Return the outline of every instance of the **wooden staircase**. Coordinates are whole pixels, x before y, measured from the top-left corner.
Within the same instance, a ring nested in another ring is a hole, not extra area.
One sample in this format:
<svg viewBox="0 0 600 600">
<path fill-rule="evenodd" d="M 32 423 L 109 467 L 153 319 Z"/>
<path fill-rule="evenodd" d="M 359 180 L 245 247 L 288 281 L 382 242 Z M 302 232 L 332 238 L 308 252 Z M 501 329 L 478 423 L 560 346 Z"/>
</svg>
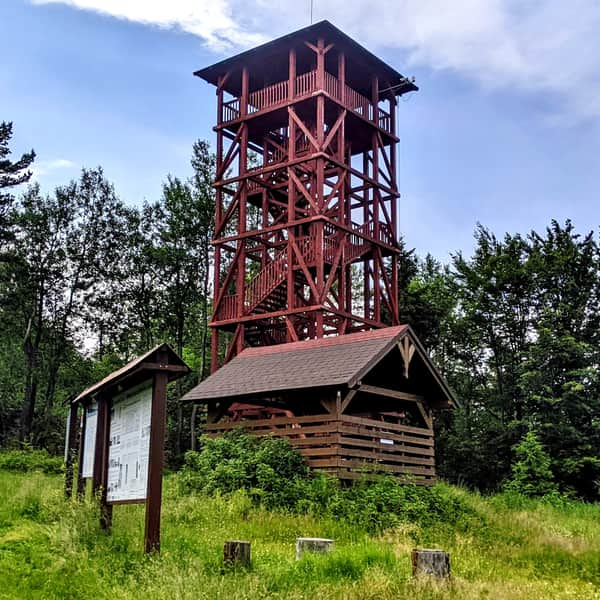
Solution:
<svg viewBox="0 0 600 600">
<path fill-rule="evenodd" d="M 287 248 L 283 248 L 276 253 L 273 259 L 246 284 L 244 300 L 244 314 L 250 314 L 270 313 L 285 309 L 287 305 L 287 283 L 288 261 Z M 355 234 L 350 234 L 347 239 L 343 262 L 347 263 L 355 261 L 372 250 L 372 245 L 369 240 Z M 337 239 L 336 229 L 332 227 L 326 227 L 323 252 L 326 263 L 333 263 L 339 243 Z M 315 240 L 309 236 L 296 238 L 296 243 L 309 269 L 313 266 L 316 259 L 315 252 Z M 236 317 L 237 295 L 223 296 L 219 312 L 215 316 L 216 320 L 224 320 Z M 294 264 L 294 277 L 295 295 L 301 295 L 303 288 L 306 283 L 305 276 L 298 266 Z M 360 226 L 356 228 L 361 234 L 363 228 Z"/>
</svg>

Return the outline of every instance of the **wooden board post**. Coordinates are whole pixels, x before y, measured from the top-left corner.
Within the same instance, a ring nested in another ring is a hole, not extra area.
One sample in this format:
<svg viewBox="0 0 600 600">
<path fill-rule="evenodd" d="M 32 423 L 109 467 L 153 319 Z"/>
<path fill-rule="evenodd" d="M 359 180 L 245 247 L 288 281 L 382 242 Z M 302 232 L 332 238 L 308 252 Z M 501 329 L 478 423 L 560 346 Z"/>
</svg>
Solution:
<svg viewBox="0 0 600 600">
<path fill-rule="evenodd" d="M 78 425 L 77 421 L 78 413 L 78 404 L 70 403 L 67 424 L 67 428 L 65 450 L 65 485 L 64 492 L 67 499 L 71 498 L 73 489 L 74 470 L 75 454 L 77 450 L 76 441 L 77 443 L 77 433 Z"/>
<path fill-rule="evenodd" d="M 232 567 L 237 566 L 246 567 L 250 567 L 251 561 L 251 543 L 246 541 L 233 540 L 224 542 L 224 565 Z"/>
<path fill-rule="evenodd" d="M 85 494 L 85 487 L 86 483 L 83 474 L 84 447 L 85 443 L 86 421 L 86 405 L 82 404 L 82 410 L 79 440 L 78 459 L 77 482 L 77 498 L 81 500 Z"/>
<path fill-rule="evenodd" d="M 323 538 L 297 538 L 296 543 L 296 560 L 300 560 L 304 553 L 308 552 L 315 553 L 326 553 L 331 551 L 334 546 L 334 540 Z"/>
<path fill-rule="evenodd" d="M 448 553 L 442 550 L 436 549 L 414 549 L 411 554 L 412 569 L 414 577 L 423 576 L 431 576 L 440 579 L 450 578 L 450 557 Z"/>
<path fill-rule="evenodd" d="M 94 493 L 99 494 L 100 512 L 100 524 L 102 529 L 110 530 L 112 526 L 112 516 L 113 508 L 107 501 L 108 462 L 110 433 L 110 423 L 111 399 L 103 395 L 98 402 L 98 425 L 96 441 L 96 449 L 94 469 Z M 97 466 L 98 463 L 99 480 L 99 484 L 96 484 Z"/>
<path fill-rule="evenodd" d="M 160 552 L 160 529 L 162 486 L 162 480 L 164 464 L 164 444 L 166 424 L 166 393 L 168 378 L 168 372 L 155 372 L 153 379 L 151 417 L 151 432 L 149 452 L 147 497 L 146 505 L 144 545 L 146 553 Z"/>
</svg>

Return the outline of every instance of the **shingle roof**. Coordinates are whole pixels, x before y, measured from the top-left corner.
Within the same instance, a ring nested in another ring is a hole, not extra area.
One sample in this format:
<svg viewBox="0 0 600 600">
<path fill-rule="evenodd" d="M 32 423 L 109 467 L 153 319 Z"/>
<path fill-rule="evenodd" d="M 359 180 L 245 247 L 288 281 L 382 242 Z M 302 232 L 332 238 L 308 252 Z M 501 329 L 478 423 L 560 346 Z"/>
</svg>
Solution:
<svg viewBox="0 0 600 600">
<path fill-rule="evenodd" d="M 269 392 L 339 385 L 351 385 L 384 356 L 409 329 L 406 325 L 313 340 L 245 349 L 236 357 L 183 396 L 182 401 L 207 401 L 221 398 L 263 394 Z"/>
<path fill-rule="evenodd" d="M 321 36 L 342 46 L 354 56 L 360 57 L 361 61 L 370 72 L 379 77 L 390 86 L 396 88 L 396 94 L 400 94 L 410 91 L 417 91 L 418 87 L 408 80 L 396 70 L 336 27 L 326 19 L 285 35 L 199 70 L 193 74 L 202 78 L 213 85 L 217 85 L 219 77 L 231 70 L 239 69 L 243 65 L 247 65 L 252 61 L 256 61 L 260 64 L 268 64 L 271 71 L 276 67 L 272 58 L 279 53 L 285 52 L 294 44 L 298 42 L 303 43 L 307 37 L 317 38 Z M 224 89 L 234 95 L 240 95 L 239 83 L 233 78 L 229 78 L 224 85 Z"/>
<path fill-rule="evenodd" d="M 96 395 L 101 391 L 116 385 L 135 372 L 144 368 L 144 363 L 149 362 L 161 351 L 167 353 L 169 365 L 176 365 L 186 368 L 183 372 L 169 373 L 169 381 L 187 374 L 190 370 L 184 361 L 172 350 L 168 344 L 159 344 L 146 353 L 134 359 L 125 365 L 89 387 L 72 400 L 73 404 L 79 402 Z"/>
</svg>

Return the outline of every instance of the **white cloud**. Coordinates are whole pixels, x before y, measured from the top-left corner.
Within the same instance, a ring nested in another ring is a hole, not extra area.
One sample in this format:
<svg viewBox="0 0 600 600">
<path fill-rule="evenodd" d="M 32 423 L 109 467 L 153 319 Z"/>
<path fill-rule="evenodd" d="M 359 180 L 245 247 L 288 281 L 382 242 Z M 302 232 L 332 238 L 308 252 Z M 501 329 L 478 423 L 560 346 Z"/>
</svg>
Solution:
<svg viewBox="0 0 600 600">
<path fill-rule="evenodd" d="M 57 170 L 66 169 L 72 169 L 76 167 L 76 164 L 71 160 L 59 158 L 59 159 L 35 161 L 34 162 L 31 168 L 32 175 L 32 179 L 38 180 L 44 176 Z"/>
<path fill-rule="evenodd" d="M 326 18 L 374 50 L 398 48 L 404 52 L 406 62 L 398 67 L 403 71 L 418 66 L 451 71 L 487 87 L 539 94 L 557 108 L 557 116 L 573 121 L 600 117 L 600 3 L 596 0 L 483 0 L 379 0 L 314 0 L 316 20 Z M 36 3 L 58 2 L 111 15 L 116 17 L 163 27 L 179 27 L 200 37 L 209 47 L 218 52 L 249 46 L 308 24 L 309 0 L 88 0 L 32 0 Z"/>
<path fill-rule="evenodd" d="M 203 38 L 210 47 L 218 52 L 236 46 L 248 46 L 264 42 L 263 36 L 247 29 L 241 23 L 234 20 L 230 0 L 31 0 L 35 4 L 61 3 L 80 9 L 90 10 L 122 19 L 165 28 L 177 27 Z"/>
</svg>

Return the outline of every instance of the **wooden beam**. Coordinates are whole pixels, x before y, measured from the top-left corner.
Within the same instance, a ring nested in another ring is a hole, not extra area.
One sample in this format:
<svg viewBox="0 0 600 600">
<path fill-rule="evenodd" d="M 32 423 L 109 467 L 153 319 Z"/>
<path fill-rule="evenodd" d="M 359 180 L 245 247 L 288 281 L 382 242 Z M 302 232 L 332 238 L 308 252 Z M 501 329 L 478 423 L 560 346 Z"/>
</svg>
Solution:
<svg viewBox="0 0 600 600">
<path fill-rule="evenodd" d="M 336 121 L 332 127 L 329 131 L 321 149 L 321 150 L 326 151 L 338 129 L 342 123 L 346 115 L 346 110 L 342 110 Z"/>
<path fill-rule="evenodd" d="M 317 140 L 313 137 L 311 133 L 306 127 L 302 120 L 297 116 L 294 109 L 290 106 L 288 109 L 290 115 L 295 122 L 305 134 L 316 152 L 322 152 L 319 144 Z"/>
<path fill-rule="evenodd" d="M 149 362 L 143 362 L 138 366 L 142 369 L 157 371 L 176 372 L 188 372 L 189 368 L 183 365 L 165 364 Z"/>
<path fill-rule="evenodd" d="M 408 379 L 409 372 L 409 366 L 415 351 L 415 346 L 407 335 L 397 344 L 399 349 L 404 363 L 404 377 Z"/>
<path fill-rule="evenodd" d="M 430 413 L 424 406 L 422 402 L 418 401 L 417 400 L 416 405 L 423 420 L 427 426 L 431 429 L 433 428 L 433 419 Z"/>
<path fill-rule="evenodd" d="M 299 339 L 294 327 L 292 321 L 289 316 L 286 316 L 285 319 L 286 327 L 291 339 L 295 342 L 299 341 Z"/>
<path fill-rule="evenodd" d="M 207 424 L 215 424 L 219 422 L 221 418 L 225 415 L 232 403 L 231 401 L 222 401 L 208 404 L 207 417 Z"/>
<path fill-rule="evenodd" d="M 415 402 L 424 402 L 424 397 L 419 395 L 398 391 L 383 387 L 361 384 L 358 389 L 359 391 L 372 394 L 400 400 Z"/>
<path fill-rule="evenodd" d="M 351 389 L 345 397 L 340 406 L 340 414 L 344 413 L 358 391 L 357 389 Z"/>
<path fill-rule="evenodd" d="M 87 405 L 82 403 L 81 427 L 79 434 L 78 464 L 77 475 L 77 499 L 83 499 L 85 492 L 85 486 L 86 482 L 83 476 L 83 467 L 84 453 L 85 437 L 87 417 Z"/>
<path fill-rule="evenodd" d="M 336 404 L 335 400 L 327 399 L 319 399 L 320 403 L 328 412 L 328 413 L 333 415 L 336 414 Z"/>
</svg>

